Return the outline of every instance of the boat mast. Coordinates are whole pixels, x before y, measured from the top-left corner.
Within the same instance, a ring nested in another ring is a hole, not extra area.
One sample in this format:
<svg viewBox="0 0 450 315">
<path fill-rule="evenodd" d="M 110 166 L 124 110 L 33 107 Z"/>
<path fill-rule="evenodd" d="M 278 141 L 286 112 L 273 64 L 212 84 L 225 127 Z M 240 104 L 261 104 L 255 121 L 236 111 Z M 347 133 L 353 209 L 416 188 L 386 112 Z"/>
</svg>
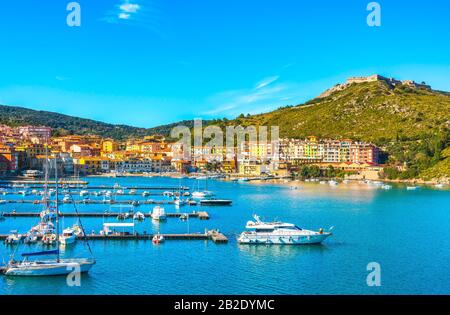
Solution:
<svg viewBox="0 0 450 315">
<path fill-rule="evenodd" d="M 45 174 L 44 181 L 44 205 L 45 209 L 44 210 L 48 209 L 48 179 L 49 181 L 48 174 L 49 163 L 48 158 L 48 142 L 46 142 L 45 145 L 45 161 L 44 170 Z"/>
<path fill-rule="evenodd" d="M 55 176 L 56 190 L 55 195 L 56 193 L 55 209 L 56 207 L 56 218 L 55 222 L 56 230 L 56 235 L 57 255 L 57 260 L 58 264 L 60 262 L 59 243 L 59 218 L 58 199 L 58 191 L 59 193 L 58 186 L 58 169 L 57 171 L 58 165 L 57 160 L 58 156 L 56 153 L 55 158 Z"/>
</svg>

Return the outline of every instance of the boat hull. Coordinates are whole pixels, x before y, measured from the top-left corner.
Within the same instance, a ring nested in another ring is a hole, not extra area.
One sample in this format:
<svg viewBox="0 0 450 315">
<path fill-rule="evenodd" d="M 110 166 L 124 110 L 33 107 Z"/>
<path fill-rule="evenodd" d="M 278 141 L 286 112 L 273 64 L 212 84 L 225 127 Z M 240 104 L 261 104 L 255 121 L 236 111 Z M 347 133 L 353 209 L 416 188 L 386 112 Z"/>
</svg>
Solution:
<svg viewBox="0 0 450 315">
<path fill-rule="evenodd" d="M 7 276 L 51 276 L 66 275 L 76 271 L 79 265 L 79 271 L 82 273 L 88 272 L 95 263 L 95 260 L 77 259 L 71 259 L 67 260 L 61 260 L 60 263 L 52 262 L 48 262 L 44 261 L 39 263 L 31 263 L 18 266 L 6 267 L 3 273 Z"/>
<path fill-rule="evenodd" d="M 238 243 L 243 244 L 259 244 L 290 245 L 300 245 L 319 244 L 331 235 L 331 233 L 322 233 L 324 234 L 308 235 L 295 235 L 291 236 L 283 235 L 243 235 L 241 234 L 238 238 Z"/>
</svg>

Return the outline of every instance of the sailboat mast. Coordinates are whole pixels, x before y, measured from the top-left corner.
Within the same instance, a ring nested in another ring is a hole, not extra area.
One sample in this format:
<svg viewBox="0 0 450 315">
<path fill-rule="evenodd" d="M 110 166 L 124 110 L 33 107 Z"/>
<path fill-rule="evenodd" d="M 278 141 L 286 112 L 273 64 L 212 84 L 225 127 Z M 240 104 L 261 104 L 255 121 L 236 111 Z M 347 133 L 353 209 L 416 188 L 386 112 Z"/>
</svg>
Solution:
<svg viewBox="0 0 450 315">
<path fill-rule="evenodd" d="M 56 155 L 55 158 L 55 176 L 56 190 L 55 195 L 56 193 L 55 209 L 56 207 L 56 218 L 55 222 L 56 230 L 56 235 L 57 255 L 57 260 L 58 264 L 60 262 L 59 243 L 59 218 L 58 199 L 58 193 L 59 191 L 58 186 L 59 188 L 58 181 L 58 165 L 57 161 L 58 155 Z"/>
<path fill-rule="evenodd" d="M 44 170 L 45 174 L 44 181 L 44 192 L 43 196 L 44 200 L 44 210 L 47 209 L 48 209 L 48 179 L 49 181 L 48 174 L 49 162 L 48 159 L 48 142 L 46 142 L 45 145 L 45 161 Z"/>
</svg>

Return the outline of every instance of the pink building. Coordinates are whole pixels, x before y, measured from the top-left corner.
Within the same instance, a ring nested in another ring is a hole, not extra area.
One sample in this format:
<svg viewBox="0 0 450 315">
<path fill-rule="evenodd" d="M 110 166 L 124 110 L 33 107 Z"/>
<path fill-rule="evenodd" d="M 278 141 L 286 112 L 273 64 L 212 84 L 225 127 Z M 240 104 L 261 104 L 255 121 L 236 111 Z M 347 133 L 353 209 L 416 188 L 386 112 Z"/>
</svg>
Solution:
<svg viewBox="0 0 450 315">
<path fill-rule="evenodd" d="M 19 133 L 25 138 L 29 138 L 27 139 L 33 138 L 44 139 L 48 139 L 51 137 L 51 133 L 52 129 L 50 127 L 40 126 L 22 126 L 18 128 Z"/>
</svg>

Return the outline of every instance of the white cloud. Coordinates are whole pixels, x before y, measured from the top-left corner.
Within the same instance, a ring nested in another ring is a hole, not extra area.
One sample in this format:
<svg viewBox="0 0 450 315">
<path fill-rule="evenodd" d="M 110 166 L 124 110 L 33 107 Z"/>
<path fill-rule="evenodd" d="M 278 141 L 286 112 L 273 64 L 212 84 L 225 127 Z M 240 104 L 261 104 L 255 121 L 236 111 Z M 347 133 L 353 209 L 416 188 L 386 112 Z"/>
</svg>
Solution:
<svg viewBox="0 0 450 315">
<path fill-rule="evenodd" d="M 261 81 L 257 83 L 255 89 L 260 89 L 268 85 L 269 85 L 279 79 L 279 76 L 273 76 L 266 78 Z"/>
<path fill-rule="evenodd" d="M 279 79 L 279 76 L 273 76 L 260 81 L 252 88 L 237 90 L 227 91 L 215 94 L 206 101 L 210 109 L 202 113 L 207 116 L 224 115 L 231 117 L 239 115 L 241 113 L 247 113 L 254 114 L 259 113 L 268 108 L 273 109 L 282 106 L 288 105 L 287 102 L 294 104 L 300 103 L 296 97 L 299 93 L 300 87 L 298 84 L 290 83 L 273 83 Z"/>
<path fill-rule="evenodd" d="M 129 3 L 125 3 L 119 6 L 119 8 L 124 12 L 132 13 L 136 13 L 140 8 L 140 5 L 136 4 Z"/>
<path fill-rule="evenodd" d="M 116 5 L 114 10 L 109 11 L 106 15 L 106 16 L 101 19 L 109 23 L 116 23 L 120 21 L 131 20 L 134 16 L 138 14 L 138 11 L 141 11 L 142 8 L 140 4 L 134 3 L 129 2 L 131 1 L 125 0 L 121 0 L 121 4 Z"/>
<path fill-rule="evenodd" d="M 130 14 L 121 12 L 118 17 L 120 18 L 118 19 L 128 19 L 130 18 Z"/>
</svg>

